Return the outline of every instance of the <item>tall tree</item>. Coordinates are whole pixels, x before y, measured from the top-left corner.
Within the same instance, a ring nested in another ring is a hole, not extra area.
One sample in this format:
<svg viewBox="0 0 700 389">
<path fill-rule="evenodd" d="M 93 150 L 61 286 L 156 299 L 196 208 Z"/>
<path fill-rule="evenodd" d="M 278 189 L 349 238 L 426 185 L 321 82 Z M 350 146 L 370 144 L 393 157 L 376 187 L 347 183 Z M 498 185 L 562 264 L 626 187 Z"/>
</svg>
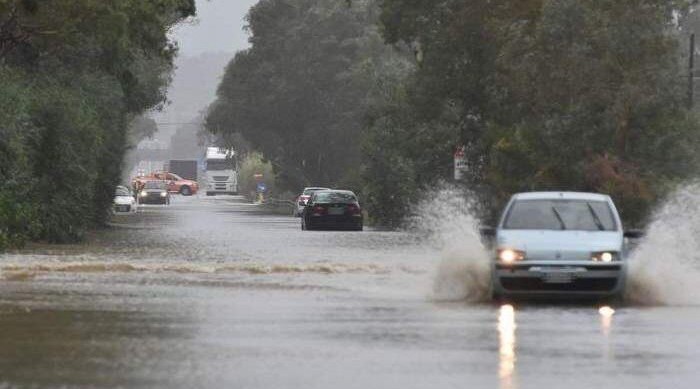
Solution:
<svg viewBox="0 0 700 389">
<path fill-rule="evenodd" d="M 261 0 L 248 14 L 251 49 L 238 53 L 229 65 L 218 91 L 218 100 L 212 106 L 207 119 L 207 129 L 218 134 L 241 134 L 275 166 L 280 184 L 289 189 L 296 189 L 306 184 L 333 185 L 355 181 L 361 160 L 360 148 L 363 120 L 368 104 L 370 90 L 366 82 L 375 64 L 373 60 L 389 49 L 382 45 L 376 27 L 372 22 L 374 7 L 366 2 L 330 2 L 319 0 Z"/>
<path fill-rule="evenodd" d="M 79 239 L 88 228 L 102 223 L 107 219 L 127 143 L 127 129 L 131 118 L 163 102 L 176 47 L 166 36 L 173 25 L 195 13 L 194 0 L 162 0 L 150 1 L 124 0 L 108 2 L 93 0 L 2 0 L 0 4 L 0 80 L 0 97 L 21 102 L 10 115 L 0 115 L 0 126 L 4 132 L 0 140 L 0 151 L 13 157 L 0 156 L 2 160 L 12 161 L 0 173 L 0 200 L 0 223 L 0 246 L 30 238 L 61 242 Z M 20 226 L 33 226 L 30 231 Z"/>
<path fill-rule="evenodd" d="M 465 184 L 478 196 L 485 217 L 492 217 L 509 195 L 517 191 L 544 189 L 588 190 L 610 193 L 622 208 L 623 217 L 632 224 L 642 221 L 648 210 L 672 183 L 689 176 L 697 168 L 698 118 L 684 106 L 685 96 L 680 60 L 677 16 L 683 14 L 689 2 L 639 0 L 617 1 L 535 0 L 459 1 L 385 0 L 382 4 L 382 26 L 387 43 L 405 42 L 415 48 L 419 65 L 414 77 L 407 79 L 406 110 L 390 113 L 384 123 L 409 114 L 414 124 L 401 127 L 411 140 L 391 152 L 414 162 L 414 180 L 423 185 L 448 177 L 451 164 L 450 147 L 466 144 L 469 169 Z M 453 135 L 440 138 L 441 156 L 434 156 L 434 150 L 420 145 L 435 144 L 430 138 L 447 128 Z M 414 194 L 397 203 L 411 202 Z M 431 169 L 434 176 L 424 174 Z"/>
</svg>

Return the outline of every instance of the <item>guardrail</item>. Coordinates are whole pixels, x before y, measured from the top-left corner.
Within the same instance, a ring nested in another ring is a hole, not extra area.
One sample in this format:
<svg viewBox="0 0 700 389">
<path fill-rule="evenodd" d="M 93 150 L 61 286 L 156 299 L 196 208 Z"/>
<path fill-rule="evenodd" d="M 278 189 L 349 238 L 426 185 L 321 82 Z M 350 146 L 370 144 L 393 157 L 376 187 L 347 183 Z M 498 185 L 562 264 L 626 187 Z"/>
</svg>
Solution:
<svg viewBox="0 0 700 389">
<path fill-rule="evenodd" d="M 282 214 L 294 215 L 296 208 L 296 204 L 294 201 L 281 199 L 271 199 L 267 198 L 261 205 L 266 208 L 275 213 Z"/>
</svg>

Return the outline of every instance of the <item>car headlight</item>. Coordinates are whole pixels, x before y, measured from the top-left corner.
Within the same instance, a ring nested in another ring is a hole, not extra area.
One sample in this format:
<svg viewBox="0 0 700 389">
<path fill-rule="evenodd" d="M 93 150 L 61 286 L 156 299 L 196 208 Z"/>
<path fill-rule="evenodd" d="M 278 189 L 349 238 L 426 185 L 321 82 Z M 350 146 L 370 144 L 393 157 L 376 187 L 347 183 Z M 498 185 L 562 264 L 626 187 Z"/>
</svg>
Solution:
<svg viewBox="0 0 700 389">
<path fill-rule="evenodd" d="M 142 197 L 146 197 L 148 195 L 146 191 L 141 191 L 139 195 Z"/>
<path fill-rule="evenodd" d="M 497 257 L 500 262 L 507 264 L 511 264 L 520 261 L 524 260 L 527 254 L 523 251 L 508 249 L 501 249 L 497 251 Z"/>
<path fill-rule="evenodd" d="M 591 254 L 591 260 L 595 262 L 603 262 L 607 263 L 609 262 L 618 261 L 619 259 L 619 255 L 617 252 L 611 251 L 603 251 L 601 252 L 595 252 Z"/>
<path fill-rule="evenodd" d="M 161 197 L 166 197 L 167 196 L 167 192 L 161 192 Z"/>
</svg>

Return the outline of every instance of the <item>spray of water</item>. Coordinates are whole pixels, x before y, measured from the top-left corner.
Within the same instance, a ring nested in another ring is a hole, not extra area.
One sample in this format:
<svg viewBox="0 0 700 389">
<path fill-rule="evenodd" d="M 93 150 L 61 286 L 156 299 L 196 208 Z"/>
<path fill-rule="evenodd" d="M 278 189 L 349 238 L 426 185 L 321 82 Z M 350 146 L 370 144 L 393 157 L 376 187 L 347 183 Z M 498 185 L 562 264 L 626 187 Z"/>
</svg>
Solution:
<svg viewBox="0 0 700 389">
<path fill-rule="evenodd" d="M 418 216 L 413 223 L 413 227 L 423 235 L 428 237 L 428 244 L 436 248 L 440 253 L 439 261 L 435 271 L 432 289 L 432 299 L 439 301 L 458 301 L 481 302 L 488 300 L 489 279 L 488 254 L 481 241 L 478 229 L 478 221 L 469 211 L 469 199 L 465 197 L 463 191 L 449 187 L 444 187 L 430 194 L 427 199 L 419 203 L 419 210 Z"/>
<path fill-rule="evenodd" d="M 633 305 L 695 305 L 700 294 L 700 208 L 700 182 L 682 187 L 667 199 L 655 214 L 644 238 L 634 250 L 630 259 L 625 301 Z M 489 280 L 488 253 L 480 238 L 477 219 L 470 213 L 469 199 L 459 190 L 447 186 L 431 194 L 429 198 L 419 204 L 420 212 L 413 224 L 415 228 L 428 238 L 428 243 L 440 251 L 440 257 L 435 272 L 432 289 L 432 298 L 437 301 L 455 301 L 484 302 L 488 301 Z"/>
<path fill-rule="evenodd" d="M 630 257 L 630 266 L 625 300 L 631 304 L 650 305 L 687 305 L 698 304 L 697 299 L 700 293 L 700 239 L 700 184 L 696 183 L 684 187 L 675 192 L 660 208 L 655 214 L 644 239 Z"/>
</svg>

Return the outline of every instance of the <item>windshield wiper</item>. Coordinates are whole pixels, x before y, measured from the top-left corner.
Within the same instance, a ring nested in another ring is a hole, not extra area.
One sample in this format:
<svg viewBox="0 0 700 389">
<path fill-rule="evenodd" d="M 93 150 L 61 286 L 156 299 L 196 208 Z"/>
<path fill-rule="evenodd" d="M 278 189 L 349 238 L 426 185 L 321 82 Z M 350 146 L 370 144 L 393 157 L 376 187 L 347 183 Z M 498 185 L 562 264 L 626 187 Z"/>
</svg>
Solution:
<svg viewBox="0 0 700 389">
<path fill-rule="evenodd" d="M 553 207 L 552 205 L 552 210 L 557 218 L 561 226 L 562 231 L 563 230 L 567 230 L 566 225 L 561 215 L 554 205 Z"/>
<path fill-rule="evenodd" d="M 591 204 L 588 202 L 586 203 L 591 214 L 597 227 L 600 231 L 604 231 L 606 229 L 605 228 L 601 220 Z"/>
</svg>

